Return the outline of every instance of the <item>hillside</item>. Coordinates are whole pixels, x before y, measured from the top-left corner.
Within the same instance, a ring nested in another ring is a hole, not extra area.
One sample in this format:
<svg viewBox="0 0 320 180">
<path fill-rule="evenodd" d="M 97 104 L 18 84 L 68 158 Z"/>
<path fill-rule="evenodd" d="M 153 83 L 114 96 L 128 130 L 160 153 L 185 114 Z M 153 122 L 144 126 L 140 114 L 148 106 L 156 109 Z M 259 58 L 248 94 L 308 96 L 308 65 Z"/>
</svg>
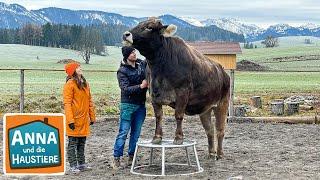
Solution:
<svg viewBox="0 0 320 180">
<path fill-rule="evenodd" d="M 57 69 L 63 69 L 63 65 L 56 63 L 62 59 L 74 59 L 84 63 L 81 56 L 78 56 L 79 52 L 71 50 L 59 48 L 55 48 L 32 46 L 12 44 L 0 44 L 0 68 L 34 68 Z M 119 65 L 120 61 L 122 58 L 121 53 L 121 49 L 113 46 L 108 46 L 107 50 L 109 54 L 108 56 L 102 56 L 92 55 L 92 57 L 89 65 L 83 64 L 86 69 L 115 70 Z M 38 55 L 39 61 L 37 58 Z"/>
<path fill-rule="evenodd" d="M 272 70 L 297 71 L 320 71 L 320 38 L 312 37 L 292 37 L 285 37 L 279 38 L 279 46 L 274 48 L 263 48 L 260 41 L 253 42 L 259 47 L 255 49 L 242 49 L 243 53 L 236 58 L 238 62 L 242 60 L 248 60 L 270 68 Z M 306 39 L 309 39 L 314 43 L 310 44 L 305 44 L 304 41 Z"/>
</svg>

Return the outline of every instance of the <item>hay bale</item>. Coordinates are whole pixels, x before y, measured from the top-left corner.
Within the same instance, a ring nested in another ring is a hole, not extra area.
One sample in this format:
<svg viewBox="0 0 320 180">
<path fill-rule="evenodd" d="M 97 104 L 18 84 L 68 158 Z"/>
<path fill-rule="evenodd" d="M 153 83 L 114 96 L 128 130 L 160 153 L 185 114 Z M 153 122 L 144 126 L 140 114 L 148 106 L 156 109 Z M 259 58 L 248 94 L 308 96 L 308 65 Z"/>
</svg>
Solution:
<svg viewBox="0 0 320 180">
<path fill-rule="evenodd" d="M 63 59 L 61 60 L 60 60 L 56 63 L 61 64 L 67 64 L 73 62 L 79 63 L 79 64 L 81 63 L 77 61 L 72 59 Z"/>
<path fill-rule="evenodd" d="M 269 70 L 269 68 L 265 66 L 263 66 L 257 63 L 247 60 L 242 60 L 239 62 L 237 62 L 237 66 L 236 64 L 237 70 L 242 71 L 265 71 Z"/>
</svg>

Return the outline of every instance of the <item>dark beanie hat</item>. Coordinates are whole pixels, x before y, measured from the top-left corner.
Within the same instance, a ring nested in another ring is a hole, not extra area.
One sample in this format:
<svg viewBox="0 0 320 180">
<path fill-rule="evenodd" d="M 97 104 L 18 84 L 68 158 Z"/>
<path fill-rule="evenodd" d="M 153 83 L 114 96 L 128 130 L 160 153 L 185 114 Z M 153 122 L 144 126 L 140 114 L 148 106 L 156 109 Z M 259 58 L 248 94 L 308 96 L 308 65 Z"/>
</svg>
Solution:
<svg viewBox="0 0 320 180">
<path fill-rule="evenodd" d="M 123 46 L 122 49 L 123 58 L 124 62 L 126 62 L 129 56 L 135 49 L 132 47 L 127 46 Z"/>
</svg>

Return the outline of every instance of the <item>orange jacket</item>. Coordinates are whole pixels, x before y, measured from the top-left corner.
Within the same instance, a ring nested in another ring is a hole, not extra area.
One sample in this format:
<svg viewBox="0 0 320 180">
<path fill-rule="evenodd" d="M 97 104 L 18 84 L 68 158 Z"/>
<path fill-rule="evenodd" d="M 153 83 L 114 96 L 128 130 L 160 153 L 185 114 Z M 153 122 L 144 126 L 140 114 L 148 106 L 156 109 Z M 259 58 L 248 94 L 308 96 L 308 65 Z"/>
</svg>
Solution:
<svg viewBox="0 0 320 180">
<path fill-rule="evenodd" d="M 92 100 L 89 85 L 83 89 L 78 88 L 75 80 L 71 79 L 64 85 L 63 96 L 64 107 L 66 118 L 66 134 L 70 136 L 81 137 L 90 135 L 90 121 L 95 122 L 95 111 L 94 104 Z M 70 129 L 68 124 L 73 123 L 75 124 L 75 130 Z"/>
</svg>

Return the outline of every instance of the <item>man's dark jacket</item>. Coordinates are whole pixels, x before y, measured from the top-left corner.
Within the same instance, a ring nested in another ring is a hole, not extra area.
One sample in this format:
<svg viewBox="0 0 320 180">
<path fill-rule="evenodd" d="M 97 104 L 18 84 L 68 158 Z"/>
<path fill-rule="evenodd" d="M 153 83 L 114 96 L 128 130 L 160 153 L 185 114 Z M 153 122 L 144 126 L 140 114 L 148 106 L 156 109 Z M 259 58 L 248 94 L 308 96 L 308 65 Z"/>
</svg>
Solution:
<svg viewBox="0 0 320 180">
<path fill-rule="evenodd" d="M 117 75 L 119 86 L 121 90 L 121 103 L 141 104 L 145 104 L 146 98 L 146 94 L 147 88 L 142 89 L 141 90 L 140 85 L 145 78 L 146 80 L 146 61 L 145 61 L 138 59 L 136 61 L 135 68 L 130 65 L 126 63 L 122 62 L 117 72 Z"/>
</svg>

